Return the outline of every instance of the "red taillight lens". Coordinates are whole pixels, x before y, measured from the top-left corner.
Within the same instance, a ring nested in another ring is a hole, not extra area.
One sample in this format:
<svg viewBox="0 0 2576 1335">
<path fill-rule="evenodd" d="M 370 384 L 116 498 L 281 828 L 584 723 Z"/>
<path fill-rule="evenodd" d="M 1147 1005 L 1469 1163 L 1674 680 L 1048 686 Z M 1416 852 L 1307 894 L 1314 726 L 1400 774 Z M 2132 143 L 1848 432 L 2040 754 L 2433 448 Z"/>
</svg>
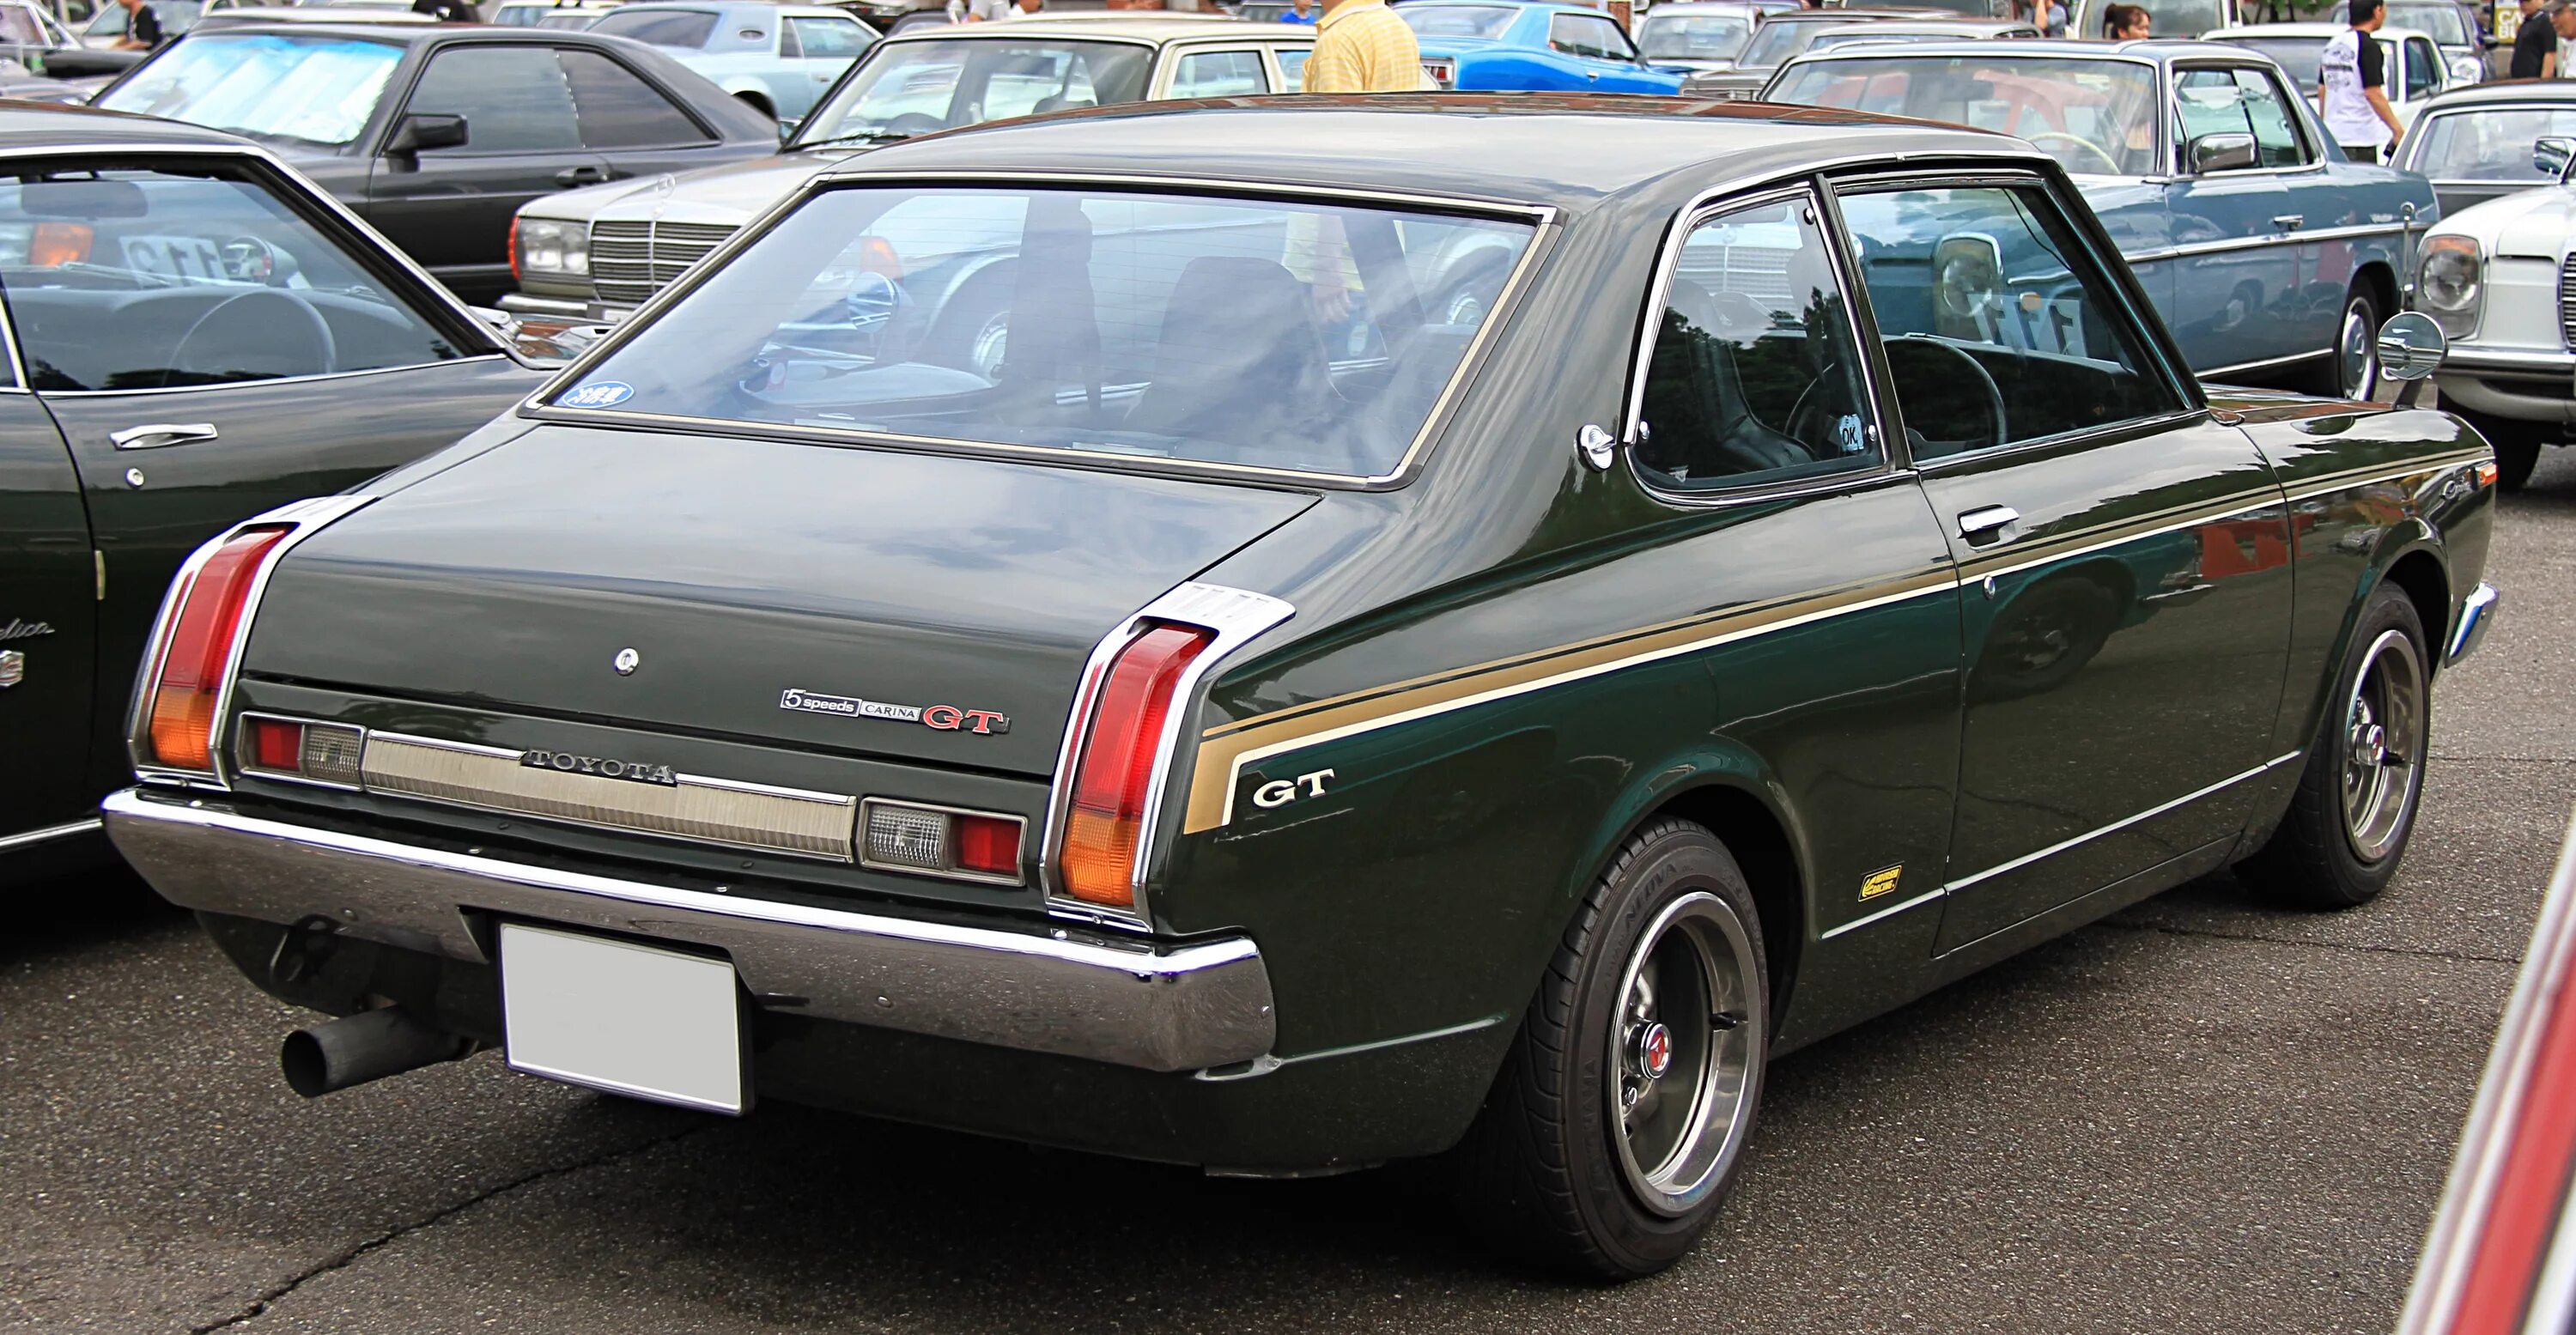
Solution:
<svg viewBox="0 0 2576 1335">
<path fill-rule="evenodd" d="M 1011 819 L 961 814 L 953 817 L 951 826 L 954 843 L 954 867 L 959 870 L 1000 877 L 1018 877 L 1020 870 L 1019 846 L 1021 822 Z"/>
<path fill-rule="evenodd" d="M 1133 639 L 1107 670 L 1077 766 L 1059 859 L 1063 893 L 1080 901 L 1122 908 L 1133 908 L 1133 863 L 1142 832 L 1145 797 L 1158 756 L 1160 740 L 1180 677 L 1214 638 L 1213 632 L 1193 627 L 1159 626 Z"/>
<path fill-rule="evenodd" d="M 252 580 L 264 557 L 291 530 L 286 526 L 260 526 L 243 530 L 225 542 L 197 571 L 183 595 L 151 694 L 147 715 L 151 757 L 160 765 L 210 773 L 216 694 L 238 630 Z"/>
<path fill-rule="evenodd" d="M 524 281 L 519 246 L 520 223 L 518 218 L 514 215 L 507 227 L 505 249 L 508 268 L 514 282 Z"/>
<path fill-rule="evenodd" d="M 301 771 L 305 727 L 301 723 L 265 718 L 251 720 L 248 729 L 250 744 L 248 762 L 264 769 L 293 772 Z"/>
</svg>

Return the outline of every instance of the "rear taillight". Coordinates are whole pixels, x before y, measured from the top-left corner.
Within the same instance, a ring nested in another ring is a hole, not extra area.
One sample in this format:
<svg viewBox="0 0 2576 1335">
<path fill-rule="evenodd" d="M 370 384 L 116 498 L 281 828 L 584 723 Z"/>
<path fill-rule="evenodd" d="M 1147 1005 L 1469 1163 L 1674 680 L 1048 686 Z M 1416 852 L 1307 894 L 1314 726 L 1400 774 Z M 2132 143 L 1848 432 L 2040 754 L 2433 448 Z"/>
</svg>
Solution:
<svg viewBox="0 0 2576 1335">
<path fill-rule="evenodd" d="M 142 761 L 167 768 L 211 774 L 218 693 L 240 629 L 244 607 L 264 558 L 293 530 L 291 525 L 254 525 L 234 533 L 197 567 L 177 596 L 176 611 L 153 678 L 146 686 Z"/>
<path fill-rule="evenodd" d="M 1175 695 L 1190 666 L 1216 638 L 1213 630 L 1160 624 L 1129 640 L 1102 676 L 1072 781 L 1057 863 L 1061 894 L 1084 903 L 1125 910 L 1134 910 L 1136 861 L 1151 787 Z"/>
<path fill-rule="evenodd" d="M 872 868 L 916 872 L 944 877 L 1021 884 L 1021 850 L 1024 822 L 1018 817 L 870 798 L 863 803 L 859 821 L 861 864 Z"/>
<path fill-rule="evenodd" d="M 364 731 L 354 726 L 245 714 L 242 721 L 233 758 L 236 766 L 244 775 L 352 787 L 360 787 Z"/>
</svg>

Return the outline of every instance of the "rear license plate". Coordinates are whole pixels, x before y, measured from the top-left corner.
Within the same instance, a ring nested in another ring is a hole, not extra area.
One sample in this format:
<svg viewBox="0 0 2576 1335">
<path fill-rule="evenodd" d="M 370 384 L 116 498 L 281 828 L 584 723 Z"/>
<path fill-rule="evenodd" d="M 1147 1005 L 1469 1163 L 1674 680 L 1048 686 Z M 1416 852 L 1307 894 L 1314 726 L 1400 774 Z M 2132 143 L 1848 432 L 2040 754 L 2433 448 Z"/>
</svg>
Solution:
<svg viewBox="0 0 2576 1335">
<path fill-rule="evenodd" d="M 727 961 L 538 927 L 502 924 L 500 956 L 507 1062 L 515 1070 L 646 1099 L 738 1115 L 750 1105 L 736 973 Z"/>
</svg>

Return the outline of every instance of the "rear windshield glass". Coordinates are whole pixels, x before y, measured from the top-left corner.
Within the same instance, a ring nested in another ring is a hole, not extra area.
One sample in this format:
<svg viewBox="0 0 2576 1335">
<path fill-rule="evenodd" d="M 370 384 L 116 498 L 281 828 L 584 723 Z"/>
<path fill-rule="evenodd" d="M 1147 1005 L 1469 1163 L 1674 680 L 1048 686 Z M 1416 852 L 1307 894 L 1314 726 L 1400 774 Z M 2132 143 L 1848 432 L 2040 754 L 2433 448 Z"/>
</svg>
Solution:
<svg viewBox="0 0 2576 1335">
<path fill-rule="evenodd" d="M 1772 68 L 1783 64 L 1807 48 L 1827 26 L 1823 23 L 1779 22 L 1762 23 L 1738 60 L 1740 65 L 1751 68 Z"/>
<path fill-rule="evenodd" d="M 1399 472 L 1531 237 L 1529 224 L 1337 205 L 1057 189 L 849 187 L 813 197 L 551 401 L 555 406 L 1355 477 Z"/>
<path fill-rule="evenodd" d="M 1492 39 L 1500 37 L 1518 15 L 1515 9 L 1456 5 L 1398 7 L 1397 12 L 1420 37 L 1436 37 Z"/>
<path fill-rule="evenodd" d="M 1909 116 L 1998 131 L 2033 141 L 2072 172 L 2102 175 L 2144 175 L 2155 167 L 2155 77 L 2149 66 L 2110 60 L 2031 60 L 2018 55 L 1988 59 L 1894 55 L 1843 57 L 1803 64 L 1785 72 L 1765 95 L 1773 102 Z"/>
<path fill-rule="evenodd" d="M 1653 15 L 1644 20 L 1638 37 L 1642 52 L 1648 59 L 1732 59 L 1743 47 L 1753 31 L 1752 17 L 1748 14 L 1693 14 L 1673 16 Z"/>
<path fill-rule="evenodd" d="M 1028 38 L 891 42 L 878 44 L 862 56 L 856 70 L 799 128 L 796 148 L 835 142 L 881 142 L 1018 115 L 1137 101 L 1144 97 L 1153 57 L 1151 48 L 1123 43 Z"/>
<path fill-rule="evenodd" d="M 667 48 L 693 50 L 703 47 L 713 33 L 719 15 L 706 11 L 636 10 L 609 14 L 593 25 L 593 30 L 603 34 L 624 37 Z"/>
<path fill-rule="evenodd" d="M 254 136 L 340 146 L 353 140 L 365 126 L 403 52 L 390 44 L 334 37 L 204 33 L 167 48 L 96 102 L 107 109 L 152 115 Z"/>
<path fill-rule="evenodd" d="M 2470 42 L 2459 8 L 2449 3 L 2427 5 L 2390 4 L 2387 8 L 2387 26 L 2422 31 L 2438 44 L 2448 46 L 2467 46 Z"/>
</svg>

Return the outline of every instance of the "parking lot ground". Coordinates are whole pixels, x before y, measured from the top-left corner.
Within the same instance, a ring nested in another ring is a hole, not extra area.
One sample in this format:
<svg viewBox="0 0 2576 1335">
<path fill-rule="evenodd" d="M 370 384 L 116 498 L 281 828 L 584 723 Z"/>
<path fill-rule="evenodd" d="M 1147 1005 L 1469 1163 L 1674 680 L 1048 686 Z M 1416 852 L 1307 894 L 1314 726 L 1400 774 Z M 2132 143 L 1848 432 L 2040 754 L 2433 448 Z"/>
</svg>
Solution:
<svg viewBox="0 0 2576 1335">
<path fill-rule="evenodd" d="M 2387 1331 L 2395 1314 L 2576 790 L 2576 690 L 2564 669 L 2576 617 L 2576 452 L 2552 452 L 2528 494 L 2507 501 L 2490 569 L 2506 614 L 2479 657 L 2440 687 L 2426 806 L 2402 877 L 2376 905 L 2339 916 L 2273 912 L 2222 875 L 2178 890 L 1779 1063 L 1738 1191 L 1704 1245 L 1667 1275 L 1617 1289 L 1565 1284 L 1499 1266 L 1463 1243 L 1401 1172 L 1292 1183 L 1231 1182 L 772 1105 L 739 1123 L 640 1105 L 508 1074 L 493 1053 L 306 1103 L 276 1077 L 275 1043 L 300 1017 L 250 990 L 180 916 L 117 875 L 88 876 L 20 897 L 0 953 L 0 1327 L 39 1331 L 814 1332 Z"/>
</svg>

